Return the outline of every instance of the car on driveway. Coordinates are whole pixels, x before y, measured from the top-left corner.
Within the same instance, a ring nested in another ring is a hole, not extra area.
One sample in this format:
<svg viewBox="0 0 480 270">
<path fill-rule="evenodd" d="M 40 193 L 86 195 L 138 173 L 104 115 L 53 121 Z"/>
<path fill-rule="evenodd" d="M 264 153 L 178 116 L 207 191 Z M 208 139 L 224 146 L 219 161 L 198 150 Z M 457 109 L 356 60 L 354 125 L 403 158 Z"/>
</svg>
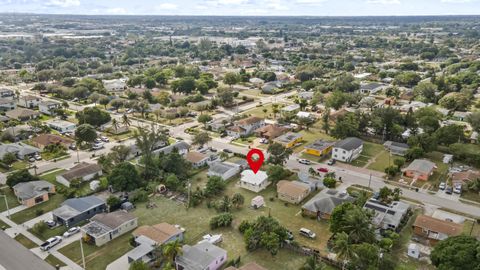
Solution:
<svg viewBox="0 0 480 270">
<path fill-rule="evenodd" d="M 319 168 L 316 170 L 323 173 L 327 173 L 330 171 L 326 168 L 322 167 L 320 168 Z"/>
<path fill-rule="evenodd" d="M 102 143 L 95 143 L 92 147 L 93 150 L 98 150 L 103 148 L 104 146 L 104 144 Z"/>
<path fill-rule="evenodd" d="M 53 220 L 46 220 L 45 223 L 49 228 L 52 228 L 56 226 L 57 225 L 55 221 Z"/>
<path fill-rule="evenodd" d="M 79 232 L 80 232 L 80 227 L 73 227 L 69 229 L 63 234 L 64 239 L 65 238 L 67 238 Z"/>
<path fill-rule="evenodd" d="M 453 193 L 457 194 L 461 194 L 462 192 L 462 188 L 461 184 L 457 184 L 453 189 Z"/>
<path fill-rule="evenodd" d="M 439 185 L 439 189 L 441 190 L 445 190 L 446 186 L 446 183 L 445 182 L 441 182 Z"/>
<path fill-rule="evenodd" d="M 298 159 L 298 161 L 300 164 L 309 165 L 311 164 L 311 161 L 306 159 Z"/>
<path fill-rule="evenodd" d="M 109 141 L 108 137 L 104 136 L 100 136 L 100 140 L 104 142 L 109 142 Z"/>
<path fill-rule="evenodd" d="M 333 165 L 337 162 L 336 161 L 335 159 L 332 159 L 328 160 L 327 164 L 329 165 Z"/>
<path fill-rule="evenodd" d="M 62 238 L 59 236 L 55 236 L 48 239 L 40 246 L 41 250 L 46 251 L 47 251 L 56 245 L 62 242 Z"/>
<path fill-rule="evenodd" d="M 42 159 L 41 155 L 37 154 L 35 155 L 34 156 L 35 160 L 40 161 L 38 160 L 42 160 Z"/>
<path fill-rule="evenodd" d="M 223 152 L 228 153 L 232 153 L 234 152 L 229 149 L 223 149 Z"/>
<path fill-rule="evenodd" d="M 450 195 L 450 193 L 451 195 L 453 191 L 452 187 L 448 186 L 447 185 L 445 193 Z"/>
</svg>

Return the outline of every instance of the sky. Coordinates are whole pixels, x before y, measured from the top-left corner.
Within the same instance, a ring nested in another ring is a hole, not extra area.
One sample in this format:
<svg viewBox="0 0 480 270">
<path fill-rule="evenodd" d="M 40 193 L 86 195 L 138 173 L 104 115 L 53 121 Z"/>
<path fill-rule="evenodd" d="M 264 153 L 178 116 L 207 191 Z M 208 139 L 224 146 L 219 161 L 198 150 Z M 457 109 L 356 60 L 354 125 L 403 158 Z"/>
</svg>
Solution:
<svg viewBox="0 0 480 270">
<path fill-rule="evenodd" d="M 21 13 L 66 14 L 111 15 L 215 15 L 228 16 L 232 15 L 247 16 L 339 16 L 378 16 L 433 15 L 480 15 L 480 0 L 0 0 L 0 13 L 8 13 L 12 12 Z"/>
</svg>

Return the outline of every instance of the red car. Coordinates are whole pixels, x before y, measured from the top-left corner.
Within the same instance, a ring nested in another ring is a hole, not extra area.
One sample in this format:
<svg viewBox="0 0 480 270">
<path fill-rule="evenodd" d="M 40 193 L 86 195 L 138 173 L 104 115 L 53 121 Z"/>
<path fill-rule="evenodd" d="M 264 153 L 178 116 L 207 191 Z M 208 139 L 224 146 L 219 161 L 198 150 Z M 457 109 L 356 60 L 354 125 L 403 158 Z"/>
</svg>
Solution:
<svg viewBox="0 0 480 270">
<path fill-rule="evenodd" d="M 319 168 L 317 169 L 319 172 L 328 173 L 328 169 L 326 168 Z"/>
</svg>

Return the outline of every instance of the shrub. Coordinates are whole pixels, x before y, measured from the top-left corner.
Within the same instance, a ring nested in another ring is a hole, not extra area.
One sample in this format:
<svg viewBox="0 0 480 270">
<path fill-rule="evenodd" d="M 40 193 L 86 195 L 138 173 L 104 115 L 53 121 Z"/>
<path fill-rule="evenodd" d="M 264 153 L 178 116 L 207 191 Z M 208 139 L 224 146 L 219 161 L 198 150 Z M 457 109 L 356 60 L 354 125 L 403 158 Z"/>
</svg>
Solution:
<svg viewBox="0 0 480 270">
<path fill-rule="evenodd" d="M 324 177 L 323 184 L 326 186 L 324 187 L 331 188 L 335 188 L 336 184 L 336 179 L 330 177 L 326 177 L 325 179 Z"/>
<path fill-rule="evenodd" d="M 215 229 L 221 227 L 226 227 L 230 226 L 233 220 L 233 215 L 229 213 L 224 213 L 214 217 L 210 220 L 210 227 L 211 229 Z"/>
<path fill-rule="evenodd" d="M 252 226 L 250 222 L 246 220 L 243 220 L 240 224 L 238 228 L 240 232 L 240 233 L 244 234 L 243 233 Z"/>
<path fill-rule="evenodd" d="M 131 201 L 134 202 L 144 202 L 148 201 L 148 192 L 142 189 L 138 189 L 134 191 L 131 197 Z"/>
<path fill-rule="evenodd" d="M 32 230 L 35 234 L 40 235 L 42 235 L 48 228 L 47 224 L 45 222 L 41 221 L 37 223 L 32 227 Z"/>
</svg>

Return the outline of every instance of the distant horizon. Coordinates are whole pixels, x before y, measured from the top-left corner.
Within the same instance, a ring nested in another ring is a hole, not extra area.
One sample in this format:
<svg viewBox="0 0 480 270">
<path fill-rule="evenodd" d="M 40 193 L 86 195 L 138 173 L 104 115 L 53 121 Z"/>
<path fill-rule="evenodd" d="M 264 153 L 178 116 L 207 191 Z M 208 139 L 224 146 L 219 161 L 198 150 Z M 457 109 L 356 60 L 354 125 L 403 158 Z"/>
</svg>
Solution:
<svg viewBox="0 0 480 270">
<path fill-rule="evenodd" d="M 294 17 L 302 16 L 317 17 L 377 17 L 381 16 L 392 17 L 419 16 L 475 16 L 480 15 L 480 0 L 139 0 L 135 1 L 127 0 L 26 0 L 19 1 L 14 0 L 0 0 L 0 13 L 17 14 L 58 15 L 121 15 L 144 16 L 227 16 Z"/>
</svg>

